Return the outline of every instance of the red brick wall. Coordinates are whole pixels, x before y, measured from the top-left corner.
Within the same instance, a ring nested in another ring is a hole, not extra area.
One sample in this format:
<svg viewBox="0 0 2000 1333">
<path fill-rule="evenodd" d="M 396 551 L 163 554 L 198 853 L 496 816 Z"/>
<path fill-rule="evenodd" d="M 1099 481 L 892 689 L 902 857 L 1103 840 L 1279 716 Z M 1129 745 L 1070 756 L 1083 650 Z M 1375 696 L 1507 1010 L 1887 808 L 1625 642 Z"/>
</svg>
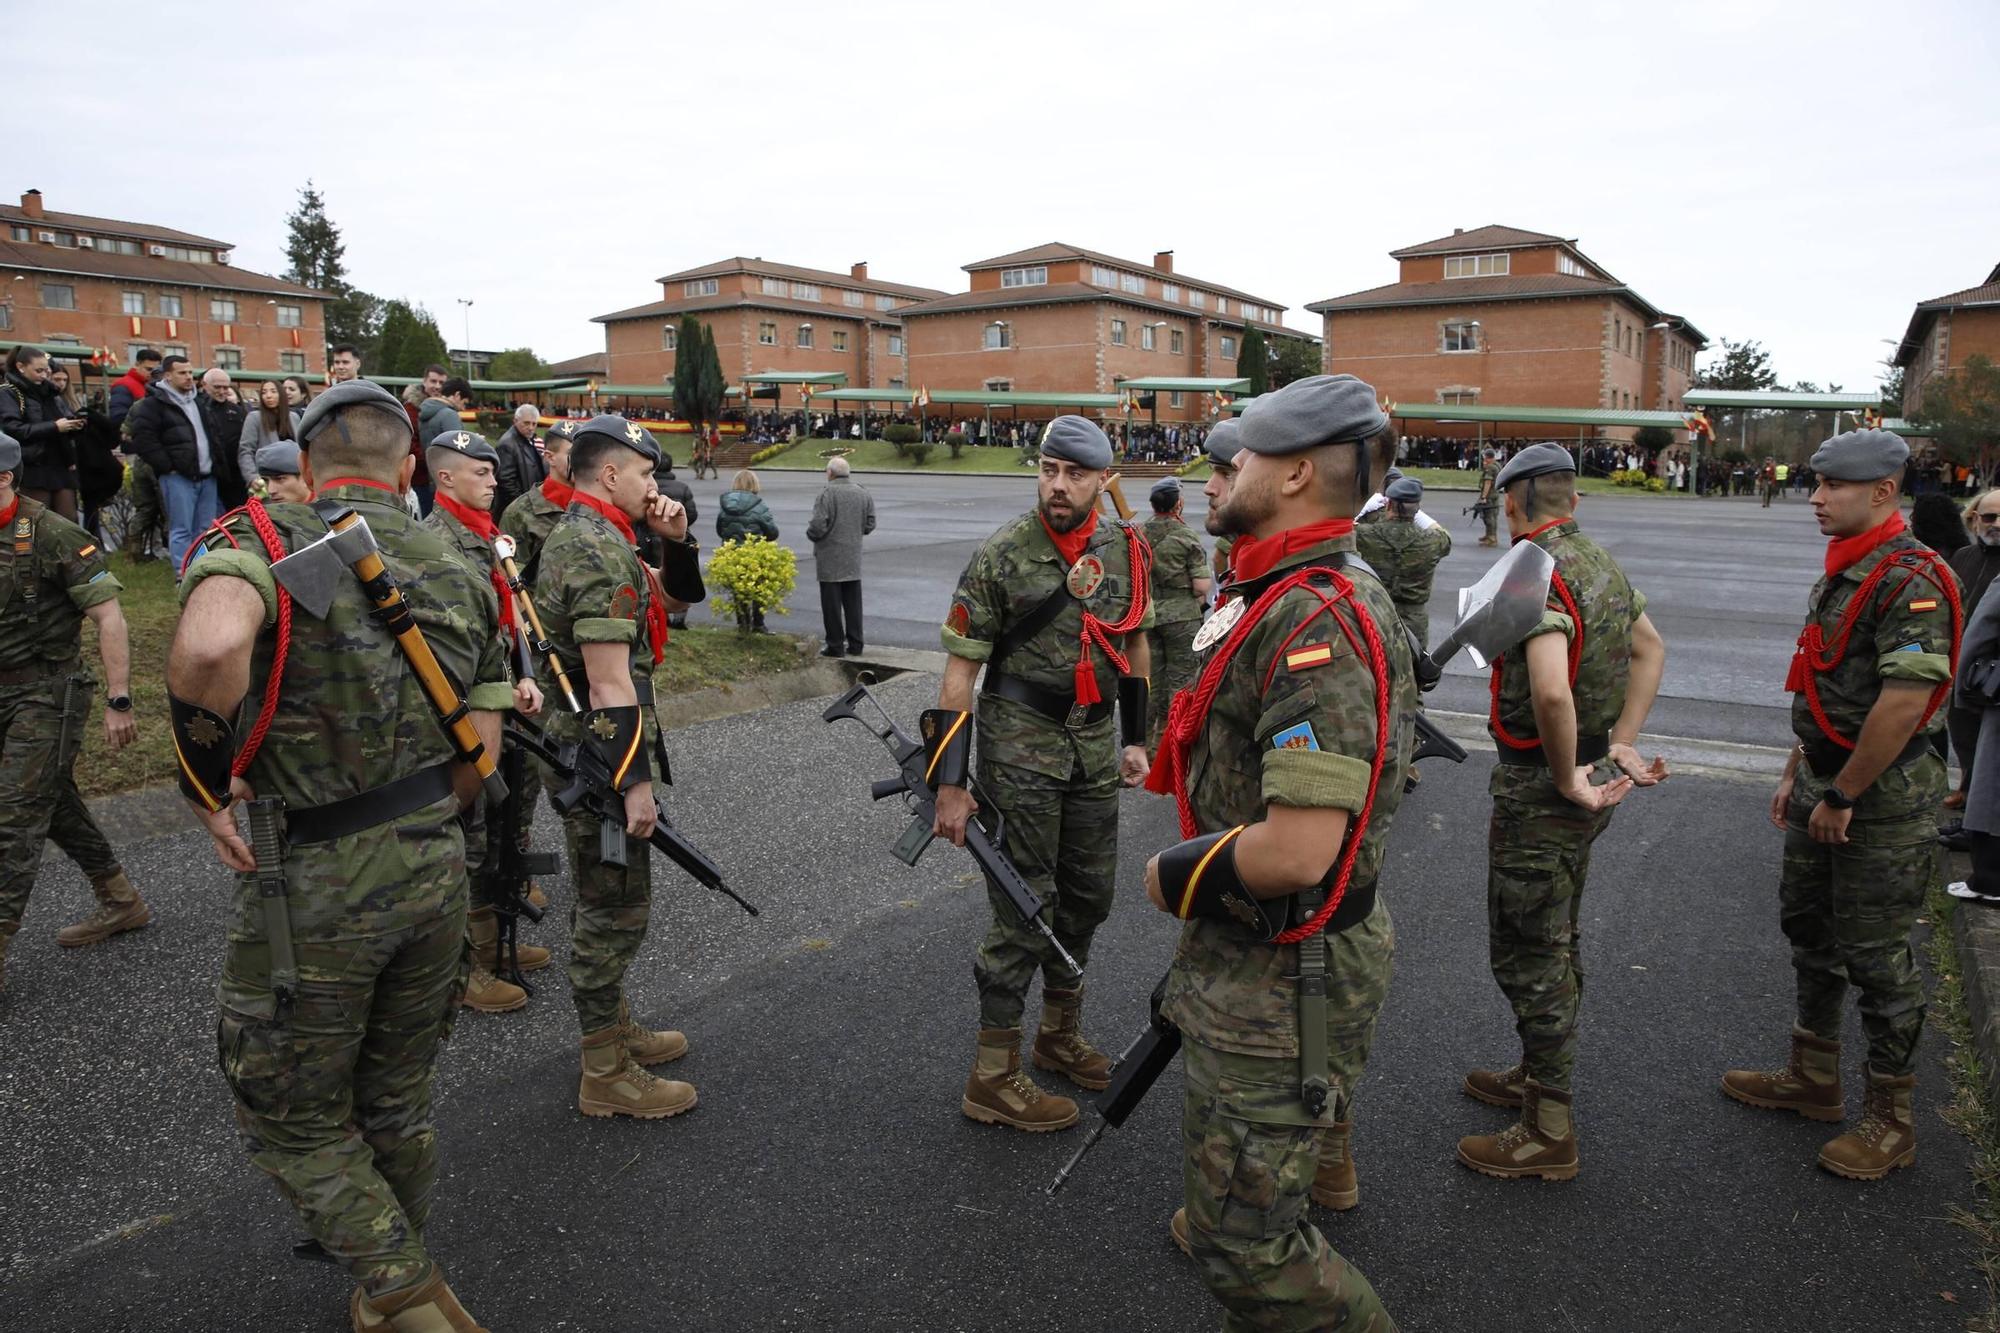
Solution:
<svg viewBox="0 0 2000 1333">
<path fill-rule="evenodd" d="M 1556 246 L 1522 250 L 1475 252 L 1480 253 L 1505 253 L 1509 255 L 1509 276 L 1554 274 L 1558 271 L 1558 257 L 1561 252 Z M 1400 283 L 1435 282 L 1445 280 L 1445 256 L 1421 256 L 1400 260 Z"/>
<path fill-rule="evenodd" d="M 1912 418 L 1921 411 L 1928 382 L 1935 376 L 1949 373 L 1977 354 L 2000 364 L 2000 310 L 1988 308 L 1937 311 L 1915 360 L 1907 369 L 1903 405 L 1903 417 Z"/>
<path fill-rule="evenodd" d="M 11 328 L 0 332 L 0 338 L 39 343 L 77 338 L 87 347 L 109 346 L 119 366 L 127 365 L 127 348 L 134 345 L 183 349 L 198 368 L 213 365 L 218 347 L 239 350 L 243 369 L 280 371 L 282 351 L 302 353 L 308 373 L 325 370 L 325 328 L 320 301 L 251 291 L 231 292 L 125 279 L 107 279 L 0 267 L 0 300 L 9 308 Z M 71 286 L 77 309 L 45 309 L 42 304 L 44 283 Z M 141 333 L 134 335 L 121 305 L 124 292 L 144 292 L 146 314 L 141 317 Z M 278 327 L 273 299 L 302 308 L 297 347 L 292 346 L 292 329 Z M 180 296 L 184 315 L 175 321 L 176 335 L 169 336 L 167 320 L 154 314 L 161 293 Z M 236 301 L 236 315 L 224 340 L 224 322 L 211 318 L 210 301 L 216 299 Z"/>
<path fill-rule="evenodd" d="M 747 374 L 769 371 L 790 372 L 843 371 L 853 387 L 868 385 L 869 323 L 852 312 L 846 315 L 761 310 L 743 307 L 700 313 L 715 335 L 718 357 L 726 379 L 734 386 Z M 663 329 L 679 327 L 680 315 L 663 315 L 613 322 L 605 326 L 610 382 L 623 384 L 662 383 L 671 380 L 677 354 L 664 349 Z M 810 322 L 815 346 L 806 350 L 797 346 L 798 326 Z M 776 324 L 776 346 L 758 342 L 760 323 Z M 847 349 L 843 353 L 833 350 L 835 331 L 846 333 Z M 886 356 L 886 336 L 882 344 Z"/>
</svg>

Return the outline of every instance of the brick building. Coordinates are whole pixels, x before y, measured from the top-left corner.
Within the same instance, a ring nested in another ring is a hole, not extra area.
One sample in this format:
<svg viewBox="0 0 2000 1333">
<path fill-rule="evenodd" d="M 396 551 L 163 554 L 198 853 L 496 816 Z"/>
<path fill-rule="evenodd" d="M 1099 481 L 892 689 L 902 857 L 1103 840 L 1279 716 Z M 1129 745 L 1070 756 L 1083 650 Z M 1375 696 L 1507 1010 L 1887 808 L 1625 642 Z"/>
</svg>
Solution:
<svg viewBox="0 0 2000 1333">
<path fill-rule="evenodd" d="M 1281 328 L 1284 307 L 1269 299 L 1175 272 L 1172 251 L 1158 252 L 1149 265 L 1061 243 L 1052 243 L 968 264 L 969 290 L 901 310 L 909 341 L 909 385 L 936 389 L 1032 392 L 1115 392 L 1122 381 L 1152 377 L 1235 378 L 1244 328 L 1253 323 L 1270 335 L 1302 336 Z M 1205 394 L 1175 393 L 1161 396 L 1156 408 L 1161 421 L 1201 420 L 1210 413 Z"/>
<path fill-rule="evenodd" d="M 1903 417 L 1920 419 L 1927 384 L 1978 354 L 2000 364 L 2000 266 L 1995 267 L 1983 284 L 1919 303 L 1894 356 L 1894 364 L 1904 369 Z"/>
<path fill-rule="evenodd" d="M 714 334 L 723 375 L 733 385 L 750 373 L 843 371 L 852 387 L 904 387 L 907 377 L 901 310 L 945 294 L 938 290 L 871 279 L 866 262 L 853 265 L 847 274 L 737 257 L 661 277 L 663 300 L 595 317 L 605 327 L 607 378 L 619 384 L 658 384 L 672 379 L 680 319 L 697 314 Z"/>
<path fill-rule="evenodd" d="M 1330 373 L 1352 373 L 1372 383 L 1386 400 L 1397 402 L 1679 411 L 1706 337 L 1685 318 L 1663 312 L 1581 252 L 1574 240 L 1493 224 L 1390 252 L 1400 265 L 1398 282 L 1308 305 L 1323 317 L 1324 364 Z"/>
<path fill-rule="evenodd" d="M 128 366 L 137 350 L 147 346 L 188 356 L 196 365 L 314 373 L 325 368 L 324 293 L 231 265 L 230 243 L 153 225 L 48 211 L 40 191 L 30 190 L 14 205 L 0 207 L 0 339 L 109 348 L 116 363 Z"/>
</svg>

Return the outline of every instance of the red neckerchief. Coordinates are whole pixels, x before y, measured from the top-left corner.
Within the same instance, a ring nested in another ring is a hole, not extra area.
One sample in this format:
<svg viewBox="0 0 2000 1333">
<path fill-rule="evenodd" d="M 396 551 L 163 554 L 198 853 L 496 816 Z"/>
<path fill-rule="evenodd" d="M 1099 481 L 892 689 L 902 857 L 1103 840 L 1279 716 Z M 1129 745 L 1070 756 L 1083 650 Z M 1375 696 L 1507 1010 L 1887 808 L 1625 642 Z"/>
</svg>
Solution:
<svg viewBox="0 0 2000 1333">
<path fill-rule="evenodd" d="M 572 503 L 581 505 L 601 515 L 621 533 L 628 543 L 636 545 L 636 536 L 630 517 L 613 505 L 584 492 L 573 490 L 570 498 Z"/>
<path fill-rule="evenodd" d="M 18 511 L 20 500 L 17 494 L 0 513 L 0 527 L 4 527 L 13 521 Z"/>
<path fill-rule="evenodd" d="M 1879 525 L 1855 536 L 1829 539 L 1825 560 L 1825 573 L 1830 577 L 1837 575 L 1861 561 L 1876 548 L 1904 531 L 1906 525 L 1900 510 L 1896 510 Z"/>
<path fill-rule="evenodd" d="M 1510 545 L 1532 540 L 1540 535 L 1557 527 L 1569 520 L 1569 516 L 1563 516 L 1548 521 L 1518 536 L 1510 538 Z"/>
<path fill-rule="evenodd" d="M 435 504 L 460 522 L 490 547 L 499 531 L 490 512 L 473 509 L 441 491 L 434 495 Z M 512 591 L 498 566 L 496 557 L 488 560 L 489 576 L 499 600 L 501 628 L 508 633 L 516 624 Z"/>
<path fill-rule="evenodd" d="M 1230 552 L 1232 582 L 1247 582 L 1260 578 L 1287 557 L 1313 545 L 1352 534 L 1356 525 L 1351 518 L 1335 518 L 1304 524 L 1262 539 L 1245 535 L 1239 537 Z"/>
<path fill-rule="evenodd" d="M 575 495 L 574 488 L 558 479 L 553 474 L 542 482 L 541 493 L 546 500 L 559 509 L 566 509 Z"/>
<path fill-rule="evenodd" d="M 1060 533 L 1050 525 L 1038 507 L 1037 516 L 1050 540 L 1064 561 L 1066 567 L 1074 565 L 1086 549 L 1089 539 L 1094 534 L 1099 512 L 1094 509 L 1090 511 L 1084 521 L 1075 528 L 1065 533 Z"/>
<path fill-rule="evenodd" d="M 646 627 L 653 662 L 656 666 L 663 658 L 668 634 L 667 613 L 663 604 L 664 590 L 650 568 L 641 561 L 641 568 L 648 582 L 651 595 L 648 600 Z M 615 506 L 581 491 L 572 490 L 570 500 L 601 515 L 621 533 L 629 545 L 636 545 L 636 535 L 630 518 Z"/>
<path fill-rule="evenodd" d="M 1115 623 L 1102 620 L 1088 610 L 1083 610 L 1079 658 L 1073 674 L 1073 691 L 1077 704 L 1088 707 L 1103 701 L 1092 658 L 1093 643 L 1121 675 L 1130 674 L 1130 660 L 1114 646 L 1112 639 L 1135 631 L 1146 612 L 1150 587 L 1151 550 L 1136 527 L 1127 525 L 1125 531 L 1128 541 L 1128 564 L 1133 586 L 1132 601 L 1125 615 Z M 1067 533 L 1057 533 L 1037 509 L 1037 517 L 1067 568 L 1075 568 L 1097 526 L 1098 512 L 1094 508 L 1077 528 Z"/>
<path fill-rule="evenodd" d="M 322 493 L 338 486 L 363 486 L 394 494 L 395 488 L 385 483 L 370 479 L 343 476 L 325 480 L 318 483 L 315 493 Z"/>
</svg>

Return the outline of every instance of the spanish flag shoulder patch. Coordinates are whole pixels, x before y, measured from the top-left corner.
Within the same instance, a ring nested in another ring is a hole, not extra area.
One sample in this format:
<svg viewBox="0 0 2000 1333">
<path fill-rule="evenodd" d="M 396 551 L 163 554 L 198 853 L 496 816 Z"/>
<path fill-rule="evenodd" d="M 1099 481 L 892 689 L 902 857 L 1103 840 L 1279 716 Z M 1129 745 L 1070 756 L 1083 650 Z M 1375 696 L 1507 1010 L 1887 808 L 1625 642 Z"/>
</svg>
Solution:
<svg viewBox="0 0 2000 1333">
<path fill-rule="evenodd" d="M 1333 655 L 1332 644 L 1323 642 L 1296 649 L 1288 652 L 1285 657 L 1285 664 L 1289 671 L 1296 672 L 1327 665 L 1331 662 Z"/>
<path fill-rule="evenodd" d="M 97 547 L 93 544 L 87 544 L 79 550 L 77 554 L 78 558 L 87 558 L 97 551 Z"/>
<path fill-rule="evenodd" d="M 1935 597 L 1911 601 L 1908 609 L 1912 612 L 1926 612 L 1936 610 L 1940 603 Z"/>
</svg>

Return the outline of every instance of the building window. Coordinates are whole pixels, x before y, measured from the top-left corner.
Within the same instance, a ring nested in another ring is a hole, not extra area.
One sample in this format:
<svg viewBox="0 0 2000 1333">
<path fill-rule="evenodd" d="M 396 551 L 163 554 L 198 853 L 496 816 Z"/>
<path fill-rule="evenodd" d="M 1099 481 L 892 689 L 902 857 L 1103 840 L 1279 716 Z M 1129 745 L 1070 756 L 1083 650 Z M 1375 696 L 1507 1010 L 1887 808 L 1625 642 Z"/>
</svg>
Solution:
<svg viewBox="0 0 2000 1333">
<path fill-rule="evenodd" d="M 1141 349 L 1149 351 L 1156 350 L 1156 330 L 1152 324 L 1142 325 L 1141 334 Z"/>
<path fill-rule="evenodd" d="M 799 324 L 796 329 L 795 346 L 801 349 L 810 349 L 814 347 L 813 334 L 813 327 L 809 324 Z"/>
<path fill-rule="evenodd" d="M 243 366 L 243 358 L 241 350 L 236 348 L 217 348 L 214 352 L 214 365 L 220 368 L 228 370 L 241 370 Z"/>
<path fill-rule="evenodd" d="M 1110 325 L 1110 341 L 1113 346 L 1124 346 L 1127 342 L 1127 325 L 1125 320 L 1113 319 Z"/>
<path fill-rule="evenodd" d="M 1219 315 L 1228 315 L 1229 307 L 1227 298 L 1218 296 L 1216 303 L 1216 313 Z M 1201 302 L 1196 300 L 1193 304 L 1200 306 Z"/>
<path fill-rule="evenodd" d="M 904 352 L 904 342 L 903 335 L 899 333 L 891 333 L 888 338 L 888 354 L 894 356 L 901 356 Z"/>
<path fill-rule="evenodd" d="M 150 344 L 133 342 L 126 345 L 123 361 L 128 367 L 136 364 L 138 354 L 147 348 Z"/>
<path fill-rule="evenodd" d="M 1198 309 L 1206 308 L 1207 294 L 1197 290 L 1188 290 L 1187 295 L 1187 303 L 1192 307 Z M 1219 313 L 1226 313 L 1226 302 L 1220 304 Z"/>
<path fill-rule="evenodd" d="M 45 283 L 41 287 L 42 306 L 46 309 L 76 310 L 75 291 L 73 285 Z"/>
<path fill-rule="evenodd" d="M 82 346 L 81 339 L 74 335 L 66 334 L 52 334 L 47 336 L 46 341 L 52 344 L 58 344 L 76 346 Z"/>
<path fill-rule="evenodd" d="M 662 327 L 662 346 L 665 351 L 677 351 L 677 327 L 670 324 Z"/>
<path fill-rule="evenodd" d="M 188 348 L 184 345 L 173 343 L 160 344 L 159 349 L 163 356 L 176 356 L 184 358 L 188 358 Z"/>
<path fill-rule="evenodd" d="M 182 298 L 177 295 L 161 294 L 157 299 L 158 303 L 158 314 L 165 318 L 181 318 L 183 313 L 183 307 Z"/>
<path fill-rule="evenodd" d="M 31 240 L 31 231 L 29 227 L 19 224 L 10 224 L 10 236 L 13 241 L 22 242 Z"/>
<path fill-rule="evenodd" d="M 1139 295 L 1144 295 L 1146 291 L 1146 284 L 1143 278 L 1134 274 L 1120 274 L 1120 286 L 1123 291 Z"/>
<path fill-rule="evenodd" d="M 850 290 L 842 290 L 843 305 L 857 308 L 863 306 L 866 297 L 862 292 Z"/>
<path fill-rule="evenodd" d="M 121 293 L 121 313 L 128 315 L 138 315 L 143 316 L 145 312 L 145 300 L 143 292 L 136 292 L 126 291 Z"/>
<path fill-rule="evenodd" d="M 847 331 L 837 330 L 831 333 L 831 350 L 836 353 L 846 353 L 849 349 Z"/>
<path fill-rule="evenodd" d="M 998 393 L 1012 392 L 1013 386 L 1013 380 L 1005 378 L 993 378 L 985 381 L 983 386 L 986 391 Z"/>
<path fill-rule="evenodd" d="M 775 322 L 765 321 L 758 324 L 758 344 L 770 346 L 777 344 L 777 327 Z"/>
<path fill-rule="evenodd" d="M 1113 287 L 1117 285 L 1117 275 L 1114 271 L 1106 267 L 1093 265 L 1090 270 L 1090 281 L 1092 285 L 1107 287 Z"/>
<path fill-rule="evenodd" d="M 1504 276 L 1510 273 L 1510 255 L 1505 253 L 1493 254 L 1450 256 L 1445 259 L 1444 274 L 1446 279 L 1468 278 L 1478 276 Z"/>
<path fill-rule="evenodd" d="M 1559 273 L 1571 276 L 1584 277 L 1590 277 L 1590 270 L 1579 261 L 1565 251 L 1558 255 L 1558 269 Z"/>
<path fill-rule="evenodd" d="M 1172 354 L 1179 355 L 1184 353 L 1184 333 L 1180 330 L 1176 329 L 1169 332 L 1169 349 Z"/>
<path fill-rule="evenodd" d="M 1171 409 L 1180 409 L 1183 405 L 1183 394 L 1180 390 L 1169 393 L 1169 405 Z"/>
<path fill-rule="evenodd" d="M 793 282 L 790 286 L 790 295 L 793 299 L 814 302 L 820 302 L 822 298 L 822 290 L 818 285 Z"/>
<path fill-rule="evenodd" d="M 95 247 L 100 253 L 109 253 L 127 255 L 139 255 L 141 251 L 139 243 L 133 240 L 107 237 L 97 237 Z"/>
<path fill-rule="evenodd" d="M 12 306 L 7 304 L 0 304 L 0 331 L 12 330 Z"/>
<path fill-rule="evenodd" d="M 183 262 L 189 262 L 206 264 L 214 262 L 214 255 L 212 251 L 173 245 L 157 245 L 150 247 L 155 257 L 162 257 Z"/>
<path fill-rule="evenodd" d="M 1182 289 L 1179 285 L 1163 283 L 1161 287 L 1161 300 L 1178 304 L 1182 298 Z"/>
<path fill-rule="evenodd" d="M 1447 389 L 1439 391 L 1438 402 L 1442 405 L 1475 405 L 1478 401 L 1480 392 L 1476 389 Z"/>
<path fill-rule="evenodd" d="M 781 279 L 769 277 L 761 278 L 760 288 L 763 295 L 784 296 L 787 291 L 787 283 Z"/>
<path fill-rule="evenodd" d="M 894 390 L 902 390 L 906 388 L 905 381 L 901 378 L 892 378 L 888 381 L 887 388 Z"/>
<path fill-rule="evenodd" d="M 983 344 L 986 350 L 1002 350 L 1011 348 L 1011 325 L 996 322 L 988 324 L 984 330 Z"/>
<path fill-rule="evenodd" d="M 76 238 L 73 232 L 58 231 L 50 234 L 51 243 L 61 248 L 76 248 Z"/>
<path fill-rule="evenodd" d="M 713 296 L 718 294 L 718 280 L 714 278 L 698 279 L 683 282 L 683 297 Z"/>
<path fill-rule="evenodd" d="M 896 308 L 897 303 L 894 297 L 879 294 L 875 299 L 875 308 L 879 311 L 890 311 Z"/>
<path fill-rule="evenodd" d="M 1002 270 L 1002 288 L 1013 287 L 1047 285 L 1047 270 L 1045 266 L 1036 266 Z"/>
<path fill-rule="evenodd" d="M 1223 359 L 1232 360 L 1236 358 L 1236 340 L 1228 335 L 1220 338 L 1220 354 Z"/>
<path fill-rule="evenodd" d="M 1462 322 L 1448 322 L 1442 325 L 1442 350 L 1448 353 L 1477 351 L 1479 326 L 1476 321 Z"/>
<path fill-rule="evenodd" d="M 211 299 L 209 303 L 210 309 L 209 318 L 214 322 L 233 323 L 238 320 L 238 303 L 231 299 Z"/>
<path fill-rule="evenodd" d="M 306 357 L 302 351 L 287 351 L 279 352 L 279 367 L 282 371 L 294 373 L 303 373 L 306 369 Z"/>
<path fill-rule="evenodd" d="M 275 317 L 277 326 L 294 328 L 302 326 L 302 306 L 282 303 L 275 306 Z"/>
</svg>

